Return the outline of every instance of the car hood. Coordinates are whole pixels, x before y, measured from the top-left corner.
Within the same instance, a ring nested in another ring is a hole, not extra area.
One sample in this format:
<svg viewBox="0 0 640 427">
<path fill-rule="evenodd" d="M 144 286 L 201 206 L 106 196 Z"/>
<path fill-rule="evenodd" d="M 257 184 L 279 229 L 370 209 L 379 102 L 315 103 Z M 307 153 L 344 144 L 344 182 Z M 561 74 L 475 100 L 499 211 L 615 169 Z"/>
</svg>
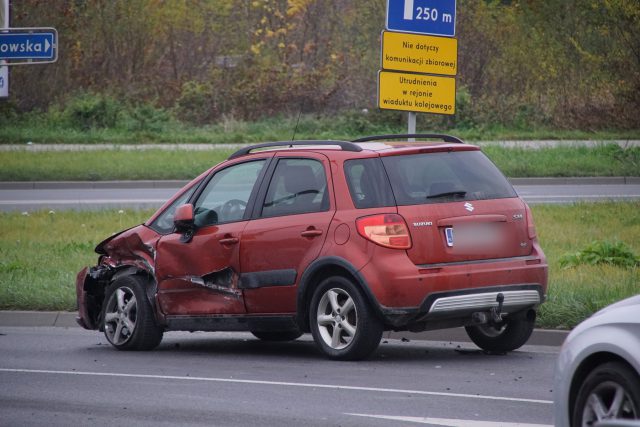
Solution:
<svg viewBox="0 0 640 427">
<path fill-rule="evenodd" d="M 634 306 L 640 310 L 640 294 L 620 301 L 610 305 L 602 309 L 593 315 L 596 316 L 604 315 L 613 311 L 621 309 L 625 307 Z"/>
<path fill-rule="evenodd" d="M 605 324 L 636 324 L 640 325 L 640 316 L 637 315 L 640 313 L 640 294 L 632 297 L 625 299 L 604 308 L 594 314 L 579 325 L 571 332 L 570 337 L 576 336 L 589 329 Z"/>
<path fill-rule="evenodd" d="M 140 225 L 136 225 L 136 226 L 131 227 L 115 233 L 110 236 L 102 241 L 95 247 L 94 251 L 99 254 L 102 255 L 106 255 L 107 253 L 104 246 L 118 236 L 130 230 L 139 226 Z"/>
</svg>

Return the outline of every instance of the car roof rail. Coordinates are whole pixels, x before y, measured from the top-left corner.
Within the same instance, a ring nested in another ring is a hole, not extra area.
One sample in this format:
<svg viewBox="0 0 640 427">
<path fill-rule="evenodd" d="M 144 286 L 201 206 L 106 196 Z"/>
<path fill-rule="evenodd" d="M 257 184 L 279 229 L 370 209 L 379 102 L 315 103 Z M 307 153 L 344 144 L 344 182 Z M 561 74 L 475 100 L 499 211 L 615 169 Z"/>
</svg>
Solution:
<svg viewBox="0 0 640 427">
<path fill-rule="evenodd" d="M 363 142 L 378 141 L 390 139 L 420 138 L 423 139 L 441 139 L 449 143 L 456 143 L 465 144 L 460 138 L 453 136 L 445 134 L 391 134 L 389 135 L 378 135 L 365 137 L 354 140 L 351 142 L 358 143 Z"/>
<path fill-rule="evenodd" d="M 306 141 L 294 141 L 272 142 L 256 144 L 242 148 L 233 153 L 228 159 L 229 160 L 249 154 L 254 150 L 263 148 L 280 147 L 292 148 L 296 146 L 339 146 L 342 150 L 346 151 L 359 152 L 363 150 L 361 147 L 351 142 L 345 141 L 330 141 L 324 140 L 322 141 L 308 140 Z"/>
</svg>

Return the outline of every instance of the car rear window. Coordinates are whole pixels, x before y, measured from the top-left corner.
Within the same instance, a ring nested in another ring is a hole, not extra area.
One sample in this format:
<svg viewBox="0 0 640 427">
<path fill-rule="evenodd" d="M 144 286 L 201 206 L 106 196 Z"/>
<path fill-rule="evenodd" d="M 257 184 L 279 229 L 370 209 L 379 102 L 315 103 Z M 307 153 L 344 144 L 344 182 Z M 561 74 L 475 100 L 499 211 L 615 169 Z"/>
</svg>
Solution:
<svg viewBox="0 0 640 427">
<path fill-rule="evenodd" d="M 382 161 L 390 180 L 394 195 L 398 205 L 409 205 L 463 201 L 507 198 L 518 197 L 513 188 L 504 176 L 490 160 L 481 151 L 452 151 L 450 152 L 428 153 L 383 157 Z"/>
</svg>

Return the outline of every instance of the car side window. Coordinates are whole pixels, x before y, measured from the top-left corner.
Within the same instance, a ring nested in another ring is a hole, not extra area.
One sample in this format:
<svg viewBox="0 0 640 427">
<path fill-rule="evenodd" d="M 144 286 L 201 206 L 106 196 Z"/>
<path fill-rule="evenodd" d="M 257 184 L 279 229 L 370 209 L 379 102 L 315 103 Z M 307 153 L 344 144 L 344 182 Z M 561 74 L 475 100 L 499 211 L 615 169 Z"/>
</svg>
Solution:
<svg viewBox="0 0 640 427">
<path fill-rule="evenodd" d="M 156 218 L 150 225 L 152 229 L 161 234 L 168 234 L 172 232 L 174 228 L 174 215 L 177 207 L 186 203 L 199 185 L 196 183 L 179 197 Z"/>
<path fill-rule="evenodd" d="M 381 162 L 379 158 L 364 159 L 350 160 L 346 162 L 344 167 L 351 196 L 356 208 L 361 209 L 367 208 L 395 206 L 395 200 L 387 177 Z"/>
<path fill-rule="evenodd" d="M 194 222 L 196 227 L 200 227 L 243 220 L 248 202 L 257 180 L 267 161 L 263 159 L 233 165 L 215 173 L 198 198 L 194 206 Z"/>
<path fill-rule="evenodd" d="M 312 159 L 295 159 L 280 159 L 276 167 L 269 185 L 262 209 L 262 217 L 268 217 L 289 215 L 325 211 L 329 210 L 329 201 L 327 189 L 327 180 L 324 167 L 320 161 Z"/>
</svg>

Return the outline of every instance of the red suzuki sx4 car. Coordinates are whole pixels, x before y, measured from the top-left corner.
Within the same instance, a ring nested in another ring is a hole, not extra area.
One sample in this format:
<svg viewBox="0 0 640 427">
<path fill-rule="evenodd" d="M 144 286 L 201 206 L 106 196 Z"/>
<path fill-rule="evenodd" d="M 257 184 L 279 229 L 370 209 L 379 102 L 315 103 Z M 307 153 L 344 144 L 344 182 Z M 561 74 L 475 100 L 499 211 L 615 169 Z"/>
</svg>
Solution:
<svg viewBox="0 0 640 427">
<path fill-rule="evenodd" d="M 367 357 L 377 348 L 384 330 L 417 331 L 464 326 L 473 342 L 483 349 L 496 352 L 514 351 L 525 343 L 533 331 L 537 307 L 545 300 L 548 266 L 538 242 L 530 210 L 501 173 L 477 146 L 466 144 L 451 135 L 410 135 L 422 142 L 396 142 L 407 135 L 372 136 L 355 141 L 302 141 L 259 144 L 241 149 L 185 186 L 146 222 L 108 238 L 97 246 L 98 266 L 84 269 L 77 275 L 78 323 L 85 328 L 103 330 L 109 342 L 120 350 L 150 350 L 159 345 L 165 331 L 249 331 L 262 340 L 292 340 L 309 331 L 322 352 L 330 358 L 354 360 Z"/>
</svg>

